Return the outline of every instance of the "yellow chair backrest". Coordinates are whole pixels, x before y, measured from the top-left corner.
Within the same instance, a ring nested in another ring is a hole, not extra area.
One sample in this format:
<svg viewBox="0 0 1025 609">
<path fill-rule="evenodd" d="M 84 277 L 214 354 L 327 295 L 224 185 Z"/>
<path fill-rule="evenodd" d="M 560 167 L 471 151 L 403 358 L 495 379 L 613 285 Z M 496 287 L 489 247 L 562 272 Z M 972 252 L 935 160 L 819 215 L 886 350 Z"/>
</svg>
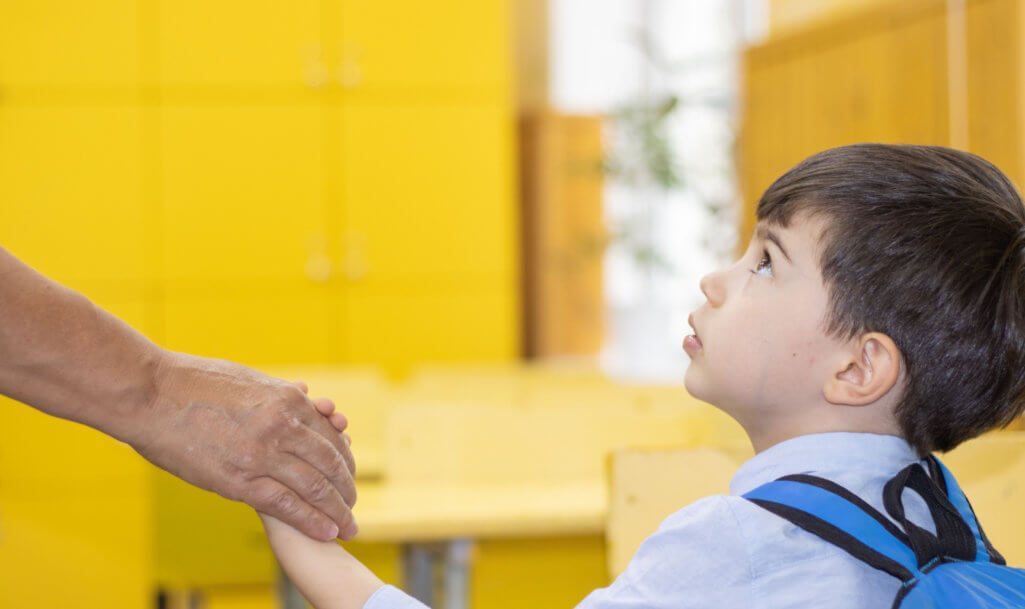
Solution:
<svg viewBox="0 0 1025 609">
<path fill-rule="evenodd" d="M 610 499 L 606 529 L 608 572 L 611 580 L 620 575 L 644 539 L 654 532 L 666 517 L 685 506 L 706 496 L 729 493 L 729 481 L 741 464 L 753 455 L 753 450 L 749 447 L 730 450 L 721 448 L 676 448 L 657 450 L 635 449 L 613 451 L 609 463 Z"/>
<path fill-rule="evenodd" d="M 620 574 L 644 539 L 653 532 L 664 519 L 677 510 L 705 496 L 728 493 L 728 483 L 734 472 L 753 453 L 734 444 L 732 449 L 700 448 L 683 448 L 660 450 L 622 450 L 614 452 L 610 460 L 609 476 L 611 497 L 606 529 L 609 574 L 612 579 Z M 1021 527 L 1021 516 L 1025 511 L 1025 432 L 1005 431 L 991 433 L 969 441 L 940 457 L 960 483 L 990 540 L 1011 566 L 1025 567 L 1025 527 Z"/>
</svg>

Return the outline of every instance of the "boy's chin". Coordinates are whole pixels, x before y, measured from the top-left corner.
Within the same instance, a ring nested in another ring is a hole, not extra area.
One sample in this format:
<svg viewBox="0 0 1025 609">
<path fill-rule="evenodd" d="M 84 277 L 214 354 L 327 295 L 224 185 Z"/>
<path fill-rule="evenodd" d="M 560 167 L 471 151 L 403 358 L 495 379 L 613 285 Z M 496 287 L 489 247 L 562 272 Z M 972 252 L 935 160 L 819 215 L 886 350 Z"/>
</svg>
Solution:
<svg viewBox="0 0 1025 609">
<path fill-rule="evenodd" d="M 710 402 L 706 389 L 704 379 L 701 374 L 696 368 L 692 362 L 687 368 L 683 380 L 685 388 L 689 395 L 695 398 L 706 402 Z"/>
</svg>

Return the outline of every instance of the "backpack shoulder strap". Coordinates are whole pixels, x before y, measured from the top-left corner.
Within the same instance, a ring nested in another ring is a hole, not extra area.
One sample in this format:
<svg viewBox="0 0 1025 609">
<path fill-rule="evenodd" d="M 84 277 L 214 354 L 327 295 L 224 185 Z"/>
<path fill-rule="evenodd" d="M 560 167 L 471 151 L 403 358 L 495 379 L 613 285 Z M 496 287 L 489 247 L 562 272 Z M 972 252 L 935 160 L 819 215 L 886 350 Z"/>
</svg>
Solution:
<svg viewBox="0 0 1025 609">
<path fill-rule="evenodd" d="M 926 460 L 929 470 L 930 477 L 945 491 L 950 501 L 971 530 L 975 538 L 977 550 L 976 561 L 987 561 L 1002 565 L 1007 563 L 1002 556 L 993 546 L 985 534 L 966 496 L 949 470 L 936 456 L 930 455 Z"/>
<path fill-rule="evenodd" d="M 868 565 L 888 573 L 906 583 L 915 578 L 919 572 L 917 559 L 904 532 L 859 497 L 842 486 L 824 478 L 796 473 L 765 484 L 743 495 L 744 498 L 840 548 Z"/>
</svg>

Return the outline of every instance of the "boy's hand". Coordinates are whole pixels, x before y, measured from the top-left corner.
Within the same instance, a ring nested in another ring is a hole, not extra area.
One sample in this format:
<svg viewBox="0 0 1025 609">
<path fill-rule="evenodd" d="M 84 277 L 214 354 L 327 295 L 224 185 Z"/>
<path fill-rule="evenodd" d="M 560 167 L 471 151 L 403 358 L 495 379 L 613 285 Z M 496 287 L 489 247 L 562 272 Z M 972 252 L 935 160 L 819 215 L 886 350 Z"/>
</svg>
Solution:
<svg viewBox="0 0 1025 609">
<path fill-rule="evenodd" d="M 342 432 L 346 430 L 348 423 L 347 419 L 343 413 L 335 411 L 336 406 L 330 398 L 325 397 L 321 397 L 312 400 L 318 412 L 322 415 L 326 417 L 337 431 Z M 355 476 L 355 462 L 350 455 L 346 455 L 350 472 Z M 306 383 L 302 381 L 296 381 L 295 383 L 304 393 L 308 393 L 308 387 Z M 351 439 L 348 434 L 342 433 L 342 437 L 346 444 L 351 446 Z"/>
</svg>

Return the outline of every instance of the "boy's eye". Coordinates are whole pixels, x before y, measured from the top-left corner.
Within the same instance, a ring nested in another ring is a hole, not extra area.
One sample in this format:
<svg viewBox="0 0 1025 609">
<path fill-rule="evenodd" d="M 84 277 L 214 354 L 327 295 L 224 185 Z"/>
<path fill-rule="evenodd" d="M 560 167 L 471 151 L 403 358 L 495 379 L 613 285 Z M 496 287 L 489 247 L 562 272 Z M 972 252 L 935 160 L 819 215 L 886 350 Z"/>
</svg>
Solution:
<svg viewBox="0 0 1025 609">
<path fill-rule="evenodd" d="M 763 249 L 762 253 L 762 257 L 754 270 L 749 271 L 754 274 L 762 274 L 757 272 L 764 268 L 768 268 L 770 272 L 768 276 L 771 277 L 772 261 L 770 256 L 767 250 Z"/>
</svg>

